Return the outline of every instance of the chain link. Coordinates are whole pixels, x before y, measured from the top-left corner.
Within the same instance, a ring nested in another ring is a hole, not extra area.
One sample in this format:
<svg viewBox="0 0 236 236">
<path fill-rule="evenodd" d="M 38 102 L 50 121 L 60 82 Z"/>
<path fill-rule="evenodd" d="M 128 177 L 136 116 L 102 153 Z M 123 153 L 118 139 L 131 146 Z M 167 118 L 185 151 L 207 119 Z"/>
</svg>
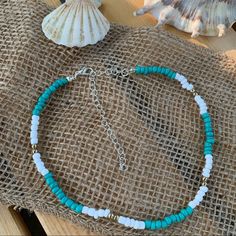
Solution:
<svg viewBox="0 0 236 236">
<path fill-rule="evenodd" d="M 119 168 L 122 172 L 127 170 L 126 161 L 126 157 L 124 149 L 118 139 L 108 120 L 106 116 L 105 110 L 103 108 L 99 98 L 96 83 L 97 74 L 95 72 L 91 72 L 89 76 L 90 84 L 90 93 L 92 97 L 93 102 L 97 110 L 100 115 L 101 120 L 101 124 L 105 130 L 107 134 L 107 135 L 113 144 L 115 149 L 116 150 L 119 162 Z M 105 74 L 118 74 L 118 72 L 119 71 L 110 69 L 105 72 Z M 125 76 L 128 75 L 128 70 L 126 70 L 121 74 Z"/>
</svg>

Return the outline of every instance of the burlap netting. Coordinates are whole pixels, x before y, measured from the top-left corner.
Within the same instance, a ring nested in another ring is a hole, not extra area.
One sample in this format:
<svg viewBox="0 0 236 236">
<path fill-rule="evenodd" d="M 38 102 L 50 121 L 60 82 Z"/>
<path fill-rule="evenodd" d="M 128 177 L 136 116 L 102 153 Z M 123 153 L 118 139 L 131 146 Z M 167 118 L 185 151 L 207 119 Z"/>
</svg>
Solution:
<svg viewBox="0 0 236 236">
<path fill-rule="evenodd" d="M 217 55 L 208 50 L 185 42 L 166 32 L 144 28 L 136 29 L 114 25 L 103 42 L 81 49 L 77 48 L 71 49 L 56 45 L 46 39 L 41 31 L 41 23 L 43 18 L 49 11 L 43 3 L 32 1 L 12 1 L 1 1 L 0 14 L 0 60 L 1 64 L 0 83 L 0 202 L 7 204 L 11 204 L 54 214 L 106 234 L 142 235 L 150 232 L 128 229 L 105 219 L 96 220 L 82 215 L 77 215 L 60 205 L 46 186 L 43 179 L 37 172 L 32 160 L 29 133 L 30 129 L 31 111 L 40 93 L 60 75 L 71 75 L 80 68 L 80 64 L 85 64 L 97 70 L 104 70 L 115 66 L 127 68 L 137 64 L 146 65 L 155 64 L 170 67 L 186 75 L 206 101 L 213 119 L 217 142 L 214 149 L 214 167 L 209 183 L 209 191 L 202 204 L 191 217 L 184 222 L 175 225 L 164 231 L 158 231 L 164 235 L 236 235 L 236 197 L 236 77 L 235 62 L 222 55 Z M 87 78 L 82 77 L 56 93 L 42 115 L 40 127 L 40 149 L 47 168 L 54 172 L 58 181 L 71 198 L 91 207 L 110 208 L 113 212 L 138 219 L 157 218 L 176 212 L 186 205 L 194 196 L 201 182 L 201 173 L 204 163 L 203 151 L 204 133 L 203 124 L 200 118 L 198 109 L 191 94 L 181 89 L 179 84 L 162 76 L 132 76 L 125 78 L 118 76 L 102 76 L 98 78 L 97 83 L 100 98 L 109 119 L 124 147 L 127 157 L 129 170 L 124 174 L 120 173 L 115 150 L 100 123 L 100 117 L 95 108 L 89 93 L 89 83 Z"/>
</svg>

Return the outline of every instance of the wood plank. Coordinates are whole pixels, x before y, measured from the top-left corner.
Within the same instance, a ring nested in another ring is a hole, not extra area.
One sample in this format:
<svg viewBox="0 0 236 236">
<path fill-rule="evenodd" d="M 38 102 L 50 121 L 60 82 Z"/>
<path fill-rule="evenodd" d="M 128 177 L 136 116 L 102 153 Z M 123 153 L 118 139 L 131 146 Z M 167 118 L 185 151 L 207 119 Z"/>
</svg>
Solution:
<svg viewBox="0 0 236 236">
<path fill-rule="evenodd" d="M 24 236 L 26 235 L 30 235 L 30 234 L 20 215 L 21 214 L 19 214 L 11 208 L 1 205 L 0 206 L 0 235 L 20 235 Z"/>
<path fill-rule="evenodd" d="M 92 233 L 91 231 L 87 230 L 82 227 L 73 225 L 73 224 L 69 222 L 59 218 L 51 215 L 45 214 L 39 212 L 35 212 L 47 235 L 70 235 L 85 236 L 83 235 L 90 236 L 98 236 L 98 234 L 96 233 Z"/>
</svg>

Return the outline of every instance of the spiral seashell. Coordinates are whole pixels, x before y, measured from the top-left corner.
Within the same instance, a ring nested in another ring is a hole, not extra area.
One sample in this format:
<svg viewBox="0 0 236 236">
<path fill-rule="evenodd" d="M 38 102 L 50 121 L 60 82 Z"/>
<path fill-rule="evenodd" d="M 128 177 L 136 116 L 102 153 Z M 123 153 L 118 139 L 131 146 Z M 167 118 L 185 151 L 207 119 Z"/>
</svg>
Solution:
<svg viewBox="0 0 236 236">
<path fill-rule="evenodd" d="M 69 47 L 83 47 L 90 44 L 96 44 L 98 41 L 103 40 L 110 28 L 110 24 L 107 20 L 98 9 L 96 4 L 94 0 L 67 0 L 66 2 L 57 8 L 44 18 L 42 25 L 42 29 L 46 37 L 51 40 L 57 44 L 62 45 Z"/>
<path fill-rule="evenodd" d="M 175 26 L 176 28 L 186 32 L 192 33 L 192 37 L 196 37 L 199 35 L 214 36 L 218 35 L 219 37 L 224 35 L 226 30 L 231 27 L 236 20 L 236 0 L 144 0 L 144 7 L 137 10 L 134 14 L 137 15 L 142 15 L 149 12 L 158 20 L 158 25 L 169 24 Z"/>
</svg>

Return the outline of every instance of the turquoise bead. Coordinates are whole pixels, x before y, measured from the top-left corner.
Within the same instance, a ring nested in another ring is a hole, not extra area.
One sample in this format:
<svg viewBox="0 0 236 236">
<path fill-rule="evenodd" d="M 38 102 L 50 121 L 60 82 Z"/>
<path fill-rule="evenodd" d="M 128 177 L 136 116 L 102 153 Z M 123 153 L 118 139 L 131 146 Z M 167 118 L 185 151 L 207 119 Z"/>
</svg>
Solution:
<svg viewBox="0 0 236 236">
<path fill-rule="evenodd" d="M 191 215 L 193 212 L 193 210 L 189 205 L 186 209 L 186 210 L 188 213 L 188 215 Z"/>
<path fill-rule="evenodd" d="M 204 145 L 204 147 L 212 147 L 212 144 L 207 142 L 205 142 Z"/>
<path fill-rule="evenodd" d="M 60 86 L 64 86 L 65 85 L 63 80 L 59 79 L 60 80 L 57 80 Z"/>
<path fill-rule="evenodd" d="M 141 74 L 144 74 L 145 70 L 145 68 L 143 67 L 141 67 Z"/>
<path fill-rule="evenodd" d="M 163 219 L 167 222 L 168 226 L 169 225 L 173 222 L 172 221 L 170 217 L 168 216 Z"/>
<path fill-rule="evenodd" d="M 210 116 L 209 113 L 205 113 L 200 116 L 203 118 L 203 119 Z"/>
<path fill-rule="evenodd" d="M 153 73 L 153 69 L 150 65 L 150 67 L 148 67 L 148 73 Z"/>
<path fill-rule="evenodd" d="M 151 224 L 151 230 L 155 230 L 156 228 L 156 226 L 155 221 L 152 221 Z"/>
<path fill-rule="evenodd" d="M 66 197 L 65 193 L 61 190 L 58 194 L 57 192 L 57 195 L 56 195 L 59 200 L 61 200 L 65 197 Z"/>
<path fill-rule="evenodd" d="M 44 178 L 47 179 L 53 177 L 53 176 L 52 172 L 48 172 L 45 176 L 44 174 Z"/>
<path fill-rule="evenodd" d="M 57 90 L 54 86 L 53 86 L 51 85 L 49 88 L 52 94 L 53 93 Z"/>
<path fill-rule="evenodd" d="M 50 86 L 56 89 L 57 90 L 60 86 L 60 84 L 56 81 Z"/>
<path fill-rule="evenodd" d="M 211 122 L 211 118 L 209 117 L 207 117 L 202 120 L 204 120 L 204 124 L 205 123 Z"/>
<path fill-rule="evenodd" d="M 206 128 L 205 126 L 205 133 L 209 132 L 213 132 L 213 130 L 211 126 L 207 126 Z"/>
<path fill-rule="evenodd" d="M 64 206 L 65 202 L 69 199 L 67 198 L 69 197 L 65 196 L 61 199 L 60 200 L 61 204 L 63 204 Z"/>
<path fill-rule="evenodd" d="M 41 106 L 43 109 L 46 105 L 46 103 L 41 101 L 40 101 L 39 100 L 37 104 Z"/>
<path fill-rule="evenodd" d="M 36 104 L 35 109 L 40 111 L 41 112 L 43 108 L 44 107 L 38 104 Z"/>
<path fill-rule="evenodd" d="M 176 77 L 176 72 L 173 72 L 172 76 L 170 77 L 173 79 L 177 78 Z"/>
<path fill-rule="evenodd" d="M 181 221 L 182 221 L 186 218 L 181 212 L 178 214 Z"/>
<path fill-rule="evenodd" d="M 51 177 L 52 178 L 47 178 L 46 181 L 47 184 L 49 185 L 55 182 L 55 180 Z"/>
<path fill-rule="evenodd" d="M 71 206 L 71 208 L 70 206 L 71 210 L 75 211 L 75 210 L 78 205 L 78 204 L 74 202 Z"/>
<path fill-rule="evenodd" d="M 60 187 L 58 185 L 56 186 L 53 188 L 52 188 L 51 192 L 52 190 L 52 193 L 56 195 L 57 193 L 60 189 Z"/>
<path fill-rule="evenodd" d="M 141 67 L 140 66 L 136 66 L 135 71 L 136 74 L 140 74 L 141 72 Z"/>
<path fill-rule="evenodd" d="M 165 68 L 163 67 L 161 67 L 161 74 L 164 74 L 165 72 Z"/>
<path fill-rule="evenodd" d="M 46 100 L 48 100 L 50 97 L 50 95 L 42 94 L 42 97 Z"/>
<path fill-rule="evenodd" d="M 162 220 L 162 228 L 164 228 L 164 229 L 168 227 L 169 226 L 167 222 L 164 220 Z"/>
<path fill-rule="evenodd" d="M 59 190 L 54 194 L 58 197 L 62 192 L 63 194 L 63 191 L 59 186 Z"/>
<path fill-rule="evenodd" d="M 82 213 L 82 210 L 84 206 L 82 204 L 78 204 L 75 210 L 76 213 Z"/>
<path fill-rule="evenodd" d="M 177 214 L 175 214 L 176 218 L 177 223 L 178 222 L 181 222 L 180 216 Z"/>
<path fill-rule="evenodd" d="M 183 215 L 185 216 L 183 217 L 187 217 L 188 215 L 188 213 L 186 209 L 183 209 L 179 212 Z"/>
<path fill-rule="evenodd" d="M 148 67 L 145 67 L 144 70 L 144 74 L 147 75 L 148 73 Z"/>
<path fill-rule="evenodd" d="M 170 69 L 169 68 L 165 68 L 165 73 L 166 77 L 170 72 Z"/>
<path fill-rule="evenodd" d="M 162 222 L 159 220 L 157 220 L 155 224 L 156 228 L 157 229 L 161 229 L 162 227 Z"/>
<path fill-rule="evenodd" d="M 171 215 L 170 216 L 171 221 L 172 219 L 172 223 L 175 223 L 177 220 L 176 216 L 173 214 Z"/>
<path fill-rule="evenodd" d="M 158 67 L 158 73 L 161 73 L 161 67 Z"/>
<path fill-rule="evenodd" d="M 171 80 L 172 78 L 173 71 L 172 73 L 171 69 L 167 75 Z"/>
<path fill-rule="evenodd" d="M 145 227 L 146 229 L 150 229 L 151 227 L 152 221 L 148 220 L 146 220 L 145 223 Z"/>
<path fill-rule="evenodd" d="M 66 206 L 70 208 L 72 205 L 73 203 L 74 205 L 74 201 L 69 198 L 68 198 L 66 202 L 65 203 Z"/>
<path fill-rule="evenodd" d="M 47 103 L 47 99 L 43 98 L 45 97 L 40 96 L 38 100 L 38 102 L 46 104 Z"/>
<path fill-rule="evenodd" d="M 207 138 L 207 140 L 206 141 L 210 143 L 214 144 L 215 141 L 214 138 Z"/>
<path fill-rule="evenodd" d="M 36 110 L 33 110 L 32 115 L 34 115 L 39 116 L 40 114 L 40 112 Z"/>
<path fill-rule="evenodd" d="M 158 67 L 156 65 L 153 70 L 154 73 L 158 73 Z"/>
<path fill-rule="evenodd" d="M 48 185 L 51 189 L 52 189 L 56 187 L 58 187 L 58 185 L 56 181 L 54 180 L 55 181 Z"/>
<path fill-rule="evenodd" d="M 50 89 L 50 87 L 46 89 L 45 88 L 44 94 L 49 95 L 49 97 L 52 93 Z"/>
</svg>

